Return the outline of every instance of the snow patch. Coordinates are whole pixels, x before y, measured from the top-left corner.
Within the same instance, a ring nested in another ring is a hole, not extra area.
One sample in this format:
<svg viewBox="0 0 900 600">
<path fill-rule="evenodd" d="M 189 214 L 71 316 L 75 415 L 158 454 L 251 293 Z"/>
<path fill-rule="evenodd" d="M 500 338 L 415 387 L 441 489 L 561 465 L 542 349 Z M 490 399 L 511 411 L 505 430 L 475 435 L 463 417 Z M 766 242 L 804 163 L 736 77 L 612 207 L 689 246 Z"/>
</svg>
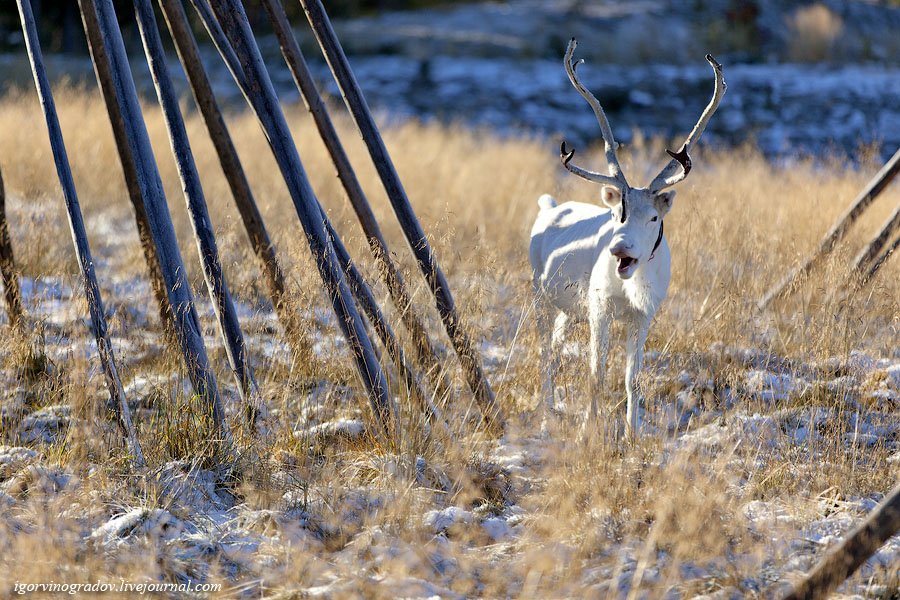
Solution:
<svg viewBox="0 0 900 600">
<path fill-rule="evenodd" d="M 15 446 L 0 446 L 0 480 L 6 479 L 34 461 L 40 456 L 37 452 L 28 448 Z"/>
<path fill-rule="evenodd" d="M 341 441 L 348 442 L 356 442 L 360 441 L 364 438 L 366 431 L 365 425 L 361 420 L 351 419 L 339 419 L 339 420 L 322 423 L 303 430 L 298 430 L 293 433 L 295 438 L 308 440 L 313 443 L 325 444 L 326 445 Z"/>
<path fill-rule="evenodd" d="M 423 524 L 436 533 L 442 533 L 456 525 L 472 523 L 475 515 L 471 512 L 455 506 L 452 506 L 442 510 L 433 510 L 426 513 L 423 518 Z"/>
<path fill-rule="evenodd" d="M 68 427 L 70 422 L 71 407 L 67 405 L 53 405 L 36 411 L 24 418 L 19 427 L 18 438 L 21 443 L 28 444 L 36 443 L 51 444 L 57 441 L 60 435 L 64 434 Z"/>
<path fill-rule="evenodd" d="M 790 397 L 802 394 L 809 388 L 808 382 L 785 373 L 780 374 L 769 371 L 751 370 L 744 381 L 748 391 L 756 398 L 765 402 L 773 402 L 786 400 Z"/>
<path fill-rule="evenodd" d="M 107 547 L 117 546 L 133 536 L 150 536 L 163 540 L 176 538 L 184 529 L 184 523 L 164 509 L 135 508 L 125 513 L 114 517 L 94 530 L 90 535 L 90 539 L 94 542 Z"/>
<path fill-rule="evenodd" d="M 490 538 L 495 541 L 500 541 L 510 536 L 511 534 L 511 529 L 506 520 L 498 517 L 491 517 L 486 519 L 482 523 L 482 527 Z"/>
</svg>

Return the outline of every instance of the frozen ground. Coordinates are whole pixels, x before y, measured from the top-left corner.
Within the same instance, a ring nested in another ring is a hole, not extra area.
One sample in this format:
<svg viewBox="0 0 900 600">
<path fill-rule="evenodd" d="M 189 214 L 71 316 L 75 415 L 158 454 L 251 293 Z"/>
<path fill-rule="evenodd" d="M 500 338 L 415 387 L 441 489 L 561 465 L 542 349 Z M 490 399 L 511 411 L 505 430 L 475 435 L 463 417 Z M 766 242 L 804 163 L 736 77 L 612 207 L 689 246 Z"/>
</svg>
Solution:
<svg viewBox="0 0 900 600">
<path fill-rule="evenodd" d="M 880 495 L 846 496 L 838 486 L 816 496 L 775 494 L 762 499 L 749 491 L 763 478 L 807 477 L 820 460 L 833 460 L 835 438 L 856 470 L 875 468 L 870 456 L 889 454 L 889 469 L 900 469 L 900 355 L 872 356 L 853 350 L 848 356 L 807 363 L 771 355 L 757 349 L 714 344 L 707 353 L 690 359 L 650 354 L 647 386 L 654 391 L 648 407 L 646 433 L 664 440 L 640 467 L 643 472 L 682 463 L 718 474 L 737 507 L 737 514 L 722 516 L 759 543 L 751 550 L 736 546 L 718 557 L 690 560 L 621 527 L 630 514 L 592 508 L 579 517 L 579 527 L 599 548 L 585 557 L 580 536 L 559 539 L 552 548 L 535 549 L 553 511 L 539 500 L 549 478 L 568 465 L 566 456 L 584 442 L 565 433 L 580 409 L 562 402 L 560 428 L 547 437 L 514 425 L 502 439 L 477 441 L 475 464 L 482 495 L 465 501 L 453 493 L 459 482 L 441 465 L 422 456 L 353 450 L 367 444 L 363 401 L 325 379 L 292 402 L 300 415 L 275 410 L 272 426 L 292 430 L 300 448 L 320 448 L 322 460 L 339 462 L 345 481 L 310 485 L 300 459 L 282 451 L 262 459 L 270 498 L 266 504 L 217 483 L 216 474 L 188 461 L 170 461 L 154 469 L 149 503 L 103 486 L 105 466 L 92 457 L 76 472 L 54 459 L 68 436 L 86 425 L 68 405 L 47 405 L 14 371 L 3 372 L 7 389 L 2 407 L 4 445 L 0 446 L 0 531 L 35 531 L 48 517 L 76 552 L 99 558 L 110 570 L 149 551 L 165 581 L 222 581 L 233 596 L 249 598 L 276 591 L 314 598 L 351 597 L 377 590 L 378 597 L 457 598 L 474 595 L 528 595 L 534 585 L 525 566 L 539 552 L 551 553 L 546 560 L 565 560 L 567 574 L 559 589 L 561 595 L 626 595 L 635 586 L 671 584 L 668 598 L 696 595 L 728 599 L 769 592 L 806 569 L 878 503 Z M 44 323 L 47 355 L 55 366 L 95 352 L 72 305 L 71 287 L 58 280 L 25 281 L 29 310 Z M 895 596 L 900 558 L 900 538 L 895 537 L 867 562 L 853 585 L 842 589 L 844 596 L 886 598 Z M 162 393 L 182 384 L 170 375 L 144 373 L 127 381 L 126 392 L 139 421 Z M 127 372 L 146 354 L 159 351 L 159 340 L 146 332 L 142 338 L 113 338 Z M 145 288 L 130 286 L 131 294 L 108 299 L 115 312 L 147 323 Z M 490 377 L 518 366 L 509 356 L 512 338 L 485 341 Z M 269 364 L 284 360 L 287 351 L 268 336 L 250 334 L 251 352 Z M 266 312 L 245 310 L 250 331 L 274 318 Z M 382 521 L 378 515 L 396 505 L 404 505 L 404 522 Z M 766 470 L 773 457 L 791 457 L 780 474 Z M 302 583 L 279 583 L 302 563 Z M 566 354 L 582 355 L 586 348 L 573 341 Z M 711 365 L 732 365 L 728 379 Z M 507 574 L 503 584 L 496 583 L 497 571 Z"/>
<path fill-rule="evenodd" d="M 820 275 L 783 315 L 746 316 L 747 298 L 814 244 L 866 178 L 850 169 L 821 174 L 815 166 L 780 169 L 756 155 L 711 156 L 667 220 L 667 235 L 683 249 L 674 267 L 676 284 L 654 329 L 645 365 L 645 436 L 634 446 L 616 437 L 621 417 L 621 352 L 615 351 L 601 430 L 582 437 L 580 413 L 586 403 L 585 342 L 573 337 L 556 392 L 559 417 L 540 435 L 537 352 L 525 251 L 527 220 L 541 190 L 586 200 L 588 192 L 565 186 L 550 143 L 523 148 L 502 139 L 412 128 L 388 140 L 427 230 L 444 251 L 452 287 L 478 340 L 484 364 L 511 420 L 505 436 L 493 440 L 477 432 L 477 412 L 456 405 L 453 424 L 460 443 L 428 446 L 410 434 L 395 448 L 373 442 L 370 412 L 348 365 L 346 346 L 316 291 L 318 286 L 284 194 L 263 160 L 264 142 L 242 148 L 271 224 L 281 226 L 277 244 L 303 297 L 302 315 L 311 325 L 314 353 L 329 367 L 298 374 L 266 303 L 242 302 L 237 308 L 269 408 L 268 437 L 243 446 L 239 481 L 198 462 L 181 442 L 196 430 L 183 408 L 192 398 L 176 360 L 166 360 L 150 291 L 138 275 L 141 260 L 121 185 L 87 186 L 114 178 L 84 170 L 79 182 L 126 392 L 153 468 L 147 475 L 131 472 L 122 459 L 118 432 L 102 415 L 106 396 L 76 277 L 22 278 L 39 354 L 22 358 L 12 342 L 0 348 L 0 587 L 17 578 L 222 582 L 233 597 L 691 597 L 736 598 L 771 595 L 796 578 L 875 506 L 900 473 L 900 361 L 893 265 L 844 316 L 839 300 L 822 298 L 845 282 L 845 271 Z M 357 54 L 352 61 L 371 102 L 386 115 L 437 117 L 494 128 L 562 135 L 581 145 L 597 128 L 590 111 L 565 80 L 557 57 L 411 55 Z M 770 154 L 804 147 L 820 153 L 829 138 L 846 147 L 896 132 L 897 63 L 819 66 L 740 63 L 728 64 L 729 95 L 710 131 L 720 141 L 742 142 L 750 129 Z M 620 139 L 634 126 L 675 135 L 690 126 L 710 91 L 708 67 L 692 57 L 672 66 L 619 67 L 592 56 L 583 76 L 608 102 Z M 21 160 L 4 164 L 14 236 L 30 273 L 73 271 L 50 160 L 22 152 Z M 894 537 L 840 591 L 845 598 L 896 598 L 900 592 L 900 539 Z M 107 126 L 101 107 L 84 102 L 74 118 L 94 126 L 66 130 L 72 154 L 102 171 L 116 159 L 95 128 Z M 200 293 L 197 304 L 230 421 L 241 416 L 208 301 Z M 321 176 L 329 209 L 343 199 L 328 164 L 310 152 L 309 172 Z M 230 195 L 210 178 L 213 215 L 225 222 Z M 31 142 L 18 137 L 23 112 L 9 113 L 10 157 Z M 232 270 L 246 259 L 234 234 L 220 246 Z M 879 226 L 895 202 L 890 189 L 870 217 L 870 229 Z M 212 68 L 223 98 L 235 94 L 221 67 Z M 295 98 L 284 70 L 274 74 L 284 98 Z M 244 282 L 240 297 L 260 298 L 257 282 Z M 236 131 L 257 130 L 251 118 L 235 115 Z M 172 214 L 180 200 L 170 172 Z M 269 65 L 279 68 L 268 40 Z M 365 189 L 381 189 L 369 174 Z M 652 11 L 661 3 L 633 3 Z"/>
</svg>

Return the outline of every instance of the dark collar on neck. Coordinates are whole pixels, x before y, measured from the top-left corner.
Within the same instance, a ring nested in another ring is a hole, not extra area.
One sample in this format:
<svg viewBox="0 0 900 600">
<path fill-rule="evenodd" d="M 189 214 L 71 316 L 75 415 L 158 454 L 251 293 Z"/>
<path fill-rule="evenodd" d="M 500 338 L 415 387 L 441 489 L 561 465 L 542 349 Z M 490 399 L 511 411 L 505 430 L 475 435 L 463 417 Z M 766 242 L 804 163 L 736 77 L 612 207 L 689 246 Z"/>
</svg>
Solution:
<svg viewBox="0 0 900 600">
<path fill-rule="evenodd" d="M 663 238 L 664 227 L 664 223 L 661 219 L 660 224 L 659 233 L 654 246 L 651 252 L 650 259 L 649 257 L 648 261 L 653 259 L 656 251 L 659 247 L 661 243 Z"/>
</svg>

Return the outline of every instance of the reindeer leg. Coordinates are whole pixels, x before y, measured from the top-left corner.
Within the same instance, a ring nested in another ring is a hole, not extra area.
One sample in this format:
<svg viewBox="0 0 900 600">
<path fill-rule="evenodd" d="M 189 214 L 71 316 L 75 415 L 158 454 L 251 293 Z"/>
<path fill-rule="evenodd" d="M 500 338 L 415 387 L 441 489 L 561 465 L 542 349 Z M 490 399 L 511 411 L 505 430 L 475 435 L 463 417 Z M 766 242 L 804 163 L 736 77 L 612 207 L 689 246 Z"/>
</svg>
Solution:
<svg viewBox="0 0 900 600">
<path fill-rule="evenodd" d="M 598 398 L 604 389 L 607 359 L 609 347 L 609 332 L 612 318 L 605 299 L 599 294 L 593 294 L 590 298 L 589 316 L 590 332 L 591 336 L 590 347 L 591 354 L 590 359 L 591 381 L 590 393 L 591 399 L 589 411 L 584 422 L 596 422 L 598 415 Z"/>
<path fill-rule="evenodd" d="M 548 368 L 550 374 L 551 380 L 555 380 L 555 376 L 559 369 L 561 350 L 566 338 L 568 325 L 570 321 L 569 316 L 565 313 L 560 311 L 556 316 L 553 327 L 551 341 L 550 362 Z M 554 408 L 553 402 L 551 402 L 551 409 Z M 552 391 L 555 393 L 555 386 Z M 551 400 L 555 397 L 551 396 Z"/>
<path fill-rule="evenodd" d="M 649 329 L 649 319 L 642 316 L 636 316 L 628 332 L 626 346 L 626 390 L 627 398 L 626 421 L 626 437 L 637 437 L 639 432 L 641 395 L 637 387 L 637 379 L 642 367 L 643 351 Z"/>
<path fill-rule="evenodd" d="M 536 283 L 536 305 L 537 325 L 540 343 L 540 359 L 543 372 L 542 381 L 541 396 L 544 407 L 545 416 L 548 411 L 553 409 L 555 384 L 554 380 L 555 370 L 552 363 L 554 353 L 552 345 L 553 329 L 551 319 L 552 307 Z"/>
</svg>

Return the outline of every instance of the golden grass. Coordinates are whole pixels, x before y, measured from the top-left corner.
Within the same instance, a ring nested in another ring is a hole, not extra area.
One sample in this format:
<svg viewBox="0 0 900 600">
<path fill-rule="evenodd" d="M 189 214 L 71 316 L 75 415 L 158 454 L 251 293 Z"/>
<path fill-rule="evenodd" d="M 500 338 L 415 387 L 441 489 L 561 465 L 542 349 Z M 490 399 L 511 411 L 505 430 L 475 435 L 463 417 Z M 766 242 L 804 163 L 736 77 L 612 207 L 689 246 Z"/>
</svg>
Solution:
<svg viewBox="0 0 900 600">
<path fill-rule="evenodd" d="M 853 351 L 895 359 L 900 325 L 900 264 L 895 259 L 862 292 L 843 292 L 848 261 L 900 200 L 900 189 L 890 187 L 833 255 L 798 292 L 763 315 L 755 312 L 755 299 L 812 248 L 878 166 L 871 158 L 855 168 L 841 157 L 817 161 L 801 157 L 778 166 L 752 148 L 699 152 L 665 225 L 673 257 L 672 289 L 651 331 L 645 390 L 650 415 L 663 414 L 680 388 L 672 382 L 682 369 L 711 385 L 697 392 L 707 410 L 678 434 L 689 435 L 707 420 L 730 425 L 755 412 L 774 415 L 777 423 L 813 418 L 806 410 L 831 410 L 818 438 L 769 447 L 762 433 L 707 446 L 661 432 L 627 446 L 607 434 L 578 442 L 578 419 L 565 419 L 541 439 L 535 413 L 540 373 L 526 249 L 538 195 L 547 191 L 562 200 L 596 201 L 596 188 L 562 172 L 549 141 L 499 138 L 488 132 L 412 123 L 386 129 L 385 137 L 407 191 L 448 275 L 467 325 L 502 356 L 488 368 L 511 427 L 500 447 L 476 431 L 477 419 L 453 407 L 456 446 L 427 445 L 413 433 L 393 451 L 368 439 L 319 445 L 291 434 L 313 414 L 370 417 L 347 360 L 335 358 L 324 374 L 289 368 L 280 357 L 253 356 L 265 395 L 276 412 L 268 440 L 238 440 L 242 477 L 233 490 L 251 510 L 280 510 L 274 521 L 254 521 L 246 530 L 267 537 L 258 550 L 266 562 L 228 551 L 189 560 L 151 534 L 110 553 L 85 542 L 85 534 L 109 517 L 137 505 L 181 509 L 154 486 L 140 484 L 121 459 L 115 431 L 98 418 L 76 420 L 63 440 L 42 448 L 44 465 L 77 475 L 79 481 L 51 494 L 32 492 L 24 479 L 0 527 L 0 586 L 17 581 L 196 577 L 270 593 L 333 583 L 332 597 L 390 597 L 402 577 L 417 578 L 467 596 L 570 597 L 641 594 L 690 596 L 725 589 L 755 595 L 771 583 L 765 569 L 784 565 L 804 524 L 822 517 L 822 497 L 835 502 L 888 490 L 897 477 L 885 441 L 864 450 L 845 442 L 851 409 L 841 395 L 821 387 L 772 407 L 754 398 L 741 387 L 747 368 L 729 349 L 750 348 L 800 364 L 847 363 Z M 56 93 L 62 125 L 107 305 L 143 307 L 150 323 L 119 310 L 112 326 L 125 377 L 158 377 L 154 418 L 138 425 L 152 467 L 203 451 L 196 424 L 176 406 L 191 402 L 167 377 L 181 374 L 177 361 L 163 355 L 149 289 L 112 287 L 146 275 L 107 118 L 97 92 L 66 88 Z M 39 109 L 33 95 L 14 93 L 0 99 L 0 163 L 7 186 L 10 225 L 20 269 L 28 277 L 58 277 L 72 285 L 82 315 L 70 237 Z M 228 120 L 253 188 L 303 314 L 326 309 L 290 199 L 253 116 L 240 112 Z M 3 348 L 8 408 L 19 395 L 30 408 L 72 403 L 82 417 L 101 416 L 102 384 L 94 356 L 80 352 L 56 361 L 54 377 L 16 377 L 29 344 L 18 340 Z M 187 120 L 231 289 L 253 307 L 266 293 L 201 121 L 192 113 Z M 375 272 L 326 154 L 303 110 L 292 106 L 287 113 L 314 189 L 365 270 Z M 421 306 L 431 307 L 363 146 L 345 119 L 338 120 L 351 159 Z M 183 254 L 199 297 L 205 296 L 190 227 L 159 112 L 151 105 L 145 110 Z M 455 525 L 443 539 L 422 523 L 422 512 L 454 505 L 517 522 L 515 535 L 495 542 L 476 526 Z M 621 156 L 631 181 L 648 181 L 664 156 L 660 141 L 638 141 Z M 577 413 L 587 402 L 586 360 L 569 359 L 561 375 L 570 408 Z M 621 417 L 623 354 L 614 341 L 605 416 Z M 783 507 L 794 521 L 763 527 L 747 523 L 746 506 L 755 499 Z M 212 350 L 221 385 L 231 387 L 221 350 Z M 84 324 L 69 321 L 60 333 L 85 340 Z M 502 460 L 518 443 L 526 452 L 510 466 Z M 301 528 L 291 507 L 302 507 L 310 523 Z M 246 326 L 254 336 L 273 335 L 254 321 Z M 416 456 L 425 457 L 426 473 L 417 483 Z M 330 334 L 315 321 L 309 326 L 314 338 Z M 888 572 L 871 577 L 897 590 Z M 428 322 L 437 336 L 440 324 L 429 307 Z M 897 428 L 897 415 L 886 412 L 885 422 Z M 600 158 L 601 152 L 585 148 L 580 155 Z M 726 387 L 735 406 L 724 409 Z"/>
<path fill-rule="evenodd" d="M 790 36 L 788 43 L 788 56 L 791 60 L 799 62 L 818 62 L 832 58 L 834 45 L 841 35 L 843 28 L 843 19 L 823 3 L 814 3 L 797 9 L 793 15 L 788 19 L 788 25 Z"/>
</svg>

